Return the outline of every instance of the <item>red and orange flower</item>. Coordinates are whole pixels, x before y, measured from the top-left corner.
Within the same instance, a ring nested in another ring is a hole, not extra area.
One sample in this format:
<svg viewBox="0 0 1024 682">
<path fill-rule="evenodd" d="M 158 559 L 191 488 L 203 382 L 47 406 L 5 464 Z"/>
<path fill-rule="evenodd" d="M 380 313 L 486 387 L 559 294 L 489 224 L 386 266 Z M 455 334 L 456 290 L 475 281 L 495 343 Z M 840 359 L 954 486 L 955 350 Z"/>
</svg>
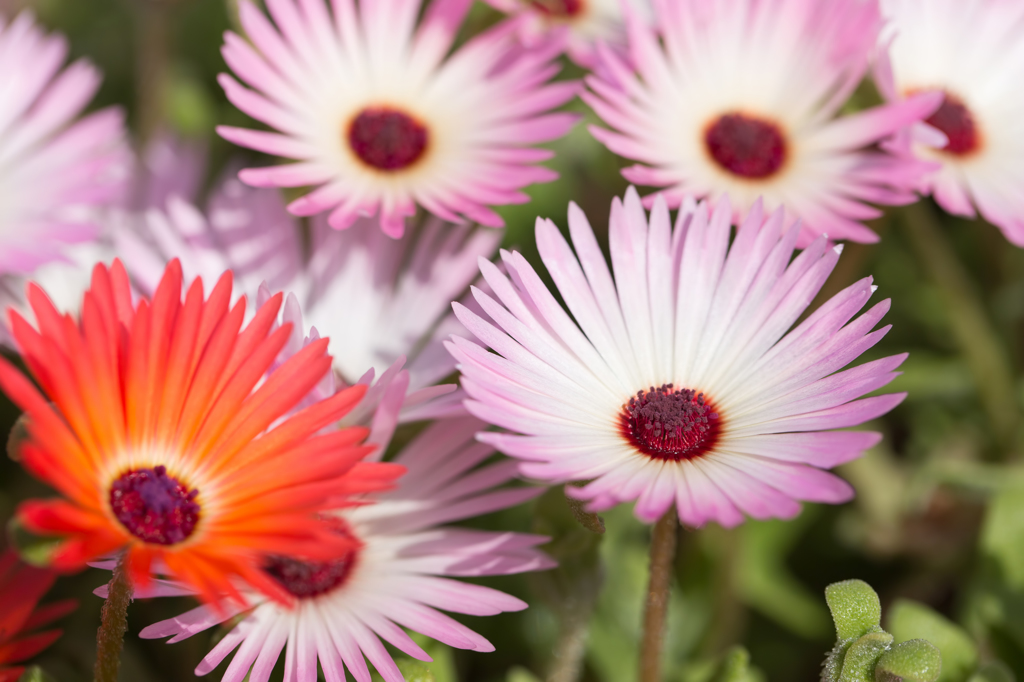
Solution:
<svg viewBox="0 0 1024 682">
<path fill-rule="evenodd" d="M 38 602 L 53 584 L 56 574 L 51 571 L 27 565 L 19 561 L 12 550 L 0 554 L 0 682 L 16 682 L 25 671 L 25 667 L 8 665 L 22 662 L 36 655 L 55 641 L 61 634 L 60 629 L 33 633 L 32 631 L 44 626 L 74 610 L 78 604 L 76 600 L 64 600 L 37 607 Z"/>
<path fill-rule="evenodd" d="M 333 532 L 317 518 L 341 489 L 348 493 L 386 488 L 402 468 L 360 461 L 370 449 L 362 444 L 365 428 L 321 430 L 337 421 L 362 398 L 364 387 L 353 387 L 295 412 L 294 408 L 330 370 L 326 338 L 313 343 L 270 372 L 290 333 L 290 324 L 273 328 L 282 300 L 279 294 L 262 306 L 244 329 L 245 299 L 231 305 L 232 273 L 225 273 L 205 300 L 202 281 L 196 278 L 182 301 L 182 270 L 177 260 L 170 263 L 152 299 L 133 304 L 128 277 L 119 260 L 109 269 L 97 264 L 83 303 L 80 322 L 59 313 L 40 288 L 31 285 L 27 294 L 38 328 L 12 310 L 11 327 L 25 362 L 46 397 L 9 363 L 0 360 L 0 387 L 26 412 L 29 437 L 22 446 L 22 462 L 29 471 L 58 490 L 66 499 L 26 501 L 18 510 L 19 521 L 32 532 L 61 537 L 50 557 L 55 568 L 74 570 L 99 557 L 123 550 L 132 581 L 145 585 L 155 560 L 213 603 L 224 593 L 242 601 L 235 583 L 238 578 L 286 603 L 291 596 L 259 569 L 268 554 L 331 560 L 350 552 L 352 540 Z"/>
</svg>

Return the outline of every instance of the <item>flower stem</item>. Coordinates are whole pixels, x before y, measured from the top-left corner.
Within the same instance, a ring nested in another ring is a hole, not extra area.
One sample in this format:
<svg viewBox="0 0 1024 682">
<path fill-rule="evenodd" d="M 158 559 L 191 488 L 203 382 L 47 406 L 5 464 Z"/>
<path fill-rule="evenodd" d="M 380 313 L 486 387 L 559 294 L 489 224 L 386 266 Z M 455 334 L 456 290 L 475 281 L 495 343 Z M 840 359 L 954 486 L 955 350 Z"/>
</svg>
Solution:
<svg viewBox="0 0 1024 682">
<path fill-rule="evenodd" d="M 163 122 L 170 53 L 170 39 L 171 3 L 164 0 L 142 0 L 137 3 L 137 21 L 136 88 L 137 93 L 136 110 L 136 130 L 140 148 L 145 150 L 145 145 L 159 129 Z"/>
<path fill-rule="evenodd" d="M 640 655 L 639 682 L 660 682 L 661 666 L 661 658 L 676 548 L 678 520 L 674 508 L 670 508 L 657 522 L 652 532 L 650 555 L 649 580 L 644 613 L 643 632 Z"/>
<path fill-rule="evenodd" d="M 94 669 L 94 682 L 117 682 L 120 659 L 124 638 L 127 628 L 127 610 L 132 594 L 132 589 L 126 566 L 126 556 L 122 555 L 118 561 L 108 586 L 109 592 L 101 610 L 101 623 L 97 633 L 97 654 Z"/>
<path fill-rule="evenodd" d="M 947 322 L 953 339 L 960 349 L 974 378 L 977 389 L 992 428 L 996 444 L 1004 454 L 1012 447 L 1020 419 L 1013 382 L 1014 374 L 1005 347 L 986 313 L 986 307 L 975 285 L 937 221 L 934 209 L 929 202 L 923 200 L 904 208 L 904 226 L 918 257 L 941 294 L 947 313 Z"/>
</svg>

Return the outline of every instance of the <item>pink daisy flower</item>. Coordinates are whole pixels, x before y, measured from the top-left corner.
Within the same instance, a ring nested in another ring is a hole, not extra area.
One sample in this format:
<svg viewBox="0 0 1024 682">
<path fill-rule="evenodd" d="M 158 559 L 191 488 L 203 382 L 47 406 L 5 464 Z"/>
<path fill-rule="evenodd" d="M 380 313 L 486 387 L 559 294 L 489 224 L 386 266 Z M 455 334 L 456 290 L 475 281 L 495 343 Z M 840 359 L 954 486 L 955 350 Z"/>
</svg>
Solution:
<svg viewBox="0 0 1024 682">
<path fill-rule="evenodd" d="M 456 336 L 447 346 L 459 362 L 469 412 L 514 433 L 482 432 L 477 438 L 521 460 L 524 475 L 549 482 L 589 481 L 583 488 L 567 487 L 567 494 L 588 501 L 595 512 L 635 499 L 635 516 L 650 523 L 675 505 L 681 522 L 696 527 L 713 520 L 726 527 L 741 523 L 745 514 L 758 519 L 796 516 L 802 501 L 842 503 L 854 494 L 849 484 L 824 470 L 856 457 L 881 439 L 879 433 L 833 430 L 857 425 L 886 413 L 903 399 L 903 393 L 856 399 L 890 382 L 906 355 L 889 357 L 838 372 L 886 334 L 888 327 L 870 331 L 890 306 L 885 300 L 853 320 L 875 290 L 868 278 L 849 286 L 787 333 L 810 303 L 837 262 L 841 248 L 820 237 L 790 262 L 800 227 L 787 227 L 780 209 L 766 219 L 757 201 L 730 244 L 730 204 L 684 201 L 673 228 L 665 199 L 656 197 L 649 222 L 635 188 L 613 202 L 610 221 L 611 273 L 585 216 L 574 203 L 569 206 L 569 227 L 575 254 L 551 220 L 537 220 L 536 236 L 540 255 L 569 310 L 565 312 L 520 253 L 501 253 L 508 275 L 487 261 L 480 266 L 495 296 L 473 292 L 491 322 L 455 303 L 456 315 L 473 334 L 498 354 Z"/>
<path fill-rule="evenodd" d="M 470 417 L 436 421 L 407 445 L 393 461 L 408 467 L 395 490 L 366 496 L 371 504 L 324 515 L 335 530 L 359 543 L 347 557 L 331 562 L 309 562 L 287 557 L 275 557 L 264 566 L 269 576 L 295 597 L 295 607 L 285 607 L 251 592 L 251 608 L 197 666 L 196 675 L 208 674 L 237 649 L 222 679 L 226 682 L 265 682 L 284 650 L 286 682 L 315 682 L 318 662 L 328 682 L 344 682 L 346 668 L 357 682 L 370 682 L 368 662 L 389 682 L 400 682 L 404 679 L 381 641 L 418 660 L 431 660 L 402 628 L 414 630 L 454 647 L 486 652 L 495 649 L 487 640 L 439 610 L 482 616 L 527 608 L 521 600 L 490 588 L 451 579 L 549 569 L 554 563 L 536 547 L 547 538 L 519 533 L 479 531 L 443 525 L 519 504 L 538 495 L 539 489 L 501 487 L 516 475 L 513 461 L 484 464 L 494 451 L 473 438 L 484 423 Z M 175 643 L 240 615 L 245 609 L 231 605 L 227 612 L 201 606 L 178 617 L 151 625 L 140 632 L 143 638 L 169 638 Z M 387 448 L 410 377 L 402 371 L 391 384 L 377 412 L 369 442 L 378 446 L 377 457 Z M 150 589 L 136 591 L 136 597 L 190 594 L 188 588 L 172 580 L 156 580 Z"/>
<path fill-rule="evenodd" d="M 728 194 L 740 218 L 761 197 L 766 210 L 785 209 L 788 221 L 799 217 L 804 228 L 797 245 L 805 246 L 820 234 L 863 242 L 877 242 L 877 235 L 860 222 L 881 214 L 867 203 L 897 204 L 914 202 L 913 186 L 929 165 L 873 149 L 873 145 L 934 111 L 939 97 L 928 93 L 837 119 L 837 113 L 860 82 L 876 47 L 881 18 L 876 0 L 654 0 L 656 30 L 630 20 L 630 54 L 636 73 L 611 51 L 602 52 L 603 75 L 590 76 L 584 98 L 612 130 L 593 126 L 590 131 L 614 153 L 641 162 L 622 171 L 630 182 L 664 188 L 669 206 L 677 207 L 687 194 L 714 199 Z"/>
<path fill-rule="evenodd" d="M 486 0 L 493 7 L 518 18 L 520 38 L 525 46 L 533 48 L 551 39 L 564 41 L 566 53 L 575 63 L 588 68 L 598 67 L 597 45 L 599 41 L 617 49 L 626 47 L 626 29 L 621 0 Z M 650 13 L 649 0 L 627 0 L 627 5 L 645 19 Z"/>
<path fill-rule="evenodd" d="M 212 277 L 228 268 L 234 270 L 239 290 L 255 297 L 264 281 L 268 292 L 290 292 L 285 308 L 291 311 L 296 333 L 310 323 L 317 334 L 331 337 L 329 349 L 339 384 L 350 385 L 364 380 L 368 371 L 379 376 L 401 359 L 407 362 L 414 391 L 432 386 L 454 372 L 454 361 L 444 349 L 443 340 L 463 329 L 451 313 L 450 302 L 463 296 L 478 275 L 477 259 L 493 257 L 503 234 L 496 231 L 446 223 L 430 216 L 395 240 L 382 234 L 375 220 L 362 218 L 346 231 L 332 230 L 322 215 L 311 220 L 311 257 L 305 259 L 298 224 L 286 211 L 277 190 L 250 188 L 231 178 L 216 190 L 205 213 L 179 198 L 171 198 L 164 210 L 150 210 L 141 225 L 127 224 L 116 233 L 117 250 L 140 291 L 151 292 L 166 261 L 179 258 L 187 277 Z"/>
<path fill-rule="evenodd" d="M 1008 241 L 1024 247 L 1024 155 L 1024 95 L 1019 87 L 1024 78 L 1024 4 L 1010 0 L 883 0 L 882 7 L 888 22 L 882 41 L 890 45 L 889 60 L 880 63 L 875 75 L 880 92 L 894 102 L 921 92 L 942 93 L 942 105 L 904 140 L 914 154 L 937 165 L 925 178 L 919 189 L 932 195 L 947 212 L 970 217 L 978 213 L 1002 230 Z"/>
<path fill-rule="evenodd" d="M 96 68 L 82 59 L 62 69 L 68 52 L 67 42 L 62 36 L 46 34 L 27 11 L 8 22 L 0 15 L 0 273 L 28 273 L 40 264 L 58 257 L 66 244 L 88 241 L 99 233 L 99 209 L 120 198 L 130 161 L 124 141 L 123 114 L 119 109 L 105 109 L 75 121 L 98 89 L 101 77 Z"/>
<path fill-rule="evenodd" d="M 453 40 L 471 3 L 465 0 L 433 0 L 418 21 L 421 0 L 336 0 L 330 13 L 324 0 L 277 0 L 267 3 L 273 23 L 249 2 L 241 3 L 241 20 L 249 41 L 228 32 L 223 52 L 226 62 L 250 90 L 226 74 L 219 79 L 230 100 L 240 109 L 278 132 L 267 132 L 224 126 L 217 131 L 233 143 L 299 161 L 293 164 L 243 170 L 240 179 L 253 186 L 318 187 L 289 205 L 292 214 L 303 216 L 329 211 L 329 223 L 338 230 L 352 225 L 360 216 L 378 216 L 381 229 L 392 237 L 402 236 L 406 219 L 420 206 L 447 221 L 460 222 L 462 217 L 494 228 L 504 224 L 490 206 L 527 202 L 523 187 L 556 178 L 554 171 L 535 165 L 552 154 L 533 145 L 563 136 L 577 117 L 567 113 L 549 113 L 577 93 L 575 82 L 548 83 L 557 70 L 558 47 L 526 52 L 517 46 L 512 25 L 502 25 L 476 36 L 449 55 Z"/>
</svg>

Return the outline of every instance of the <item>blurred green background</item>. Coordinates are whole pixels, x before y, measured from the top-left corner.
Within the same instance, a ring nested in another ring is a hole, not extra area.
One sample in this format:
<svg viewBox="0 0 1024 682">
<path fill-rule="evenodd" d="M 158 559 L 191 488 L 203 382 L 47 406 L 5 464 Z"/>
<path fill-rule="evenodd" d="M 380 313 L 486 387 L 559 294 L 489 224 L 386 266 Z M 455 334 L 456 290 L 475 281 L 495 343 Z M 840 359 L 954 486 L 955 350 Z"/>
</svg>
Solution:
<svg viewBox="0 0 1024 682">
<path fill-rule="evenodd" d="M 909 351 L 903 374 L 887 390 L 910 392 L 907 401 L 870 427 L 885 433 L 882 445 L 838 471 L 857 488 L 857 499 L 838 508 L 809 505 L 795 522 L 748 523 L 737 529 L 681 530 L 666 650 L 665 680 L 699 682 L 710 679 L 710 664 L 736 643 L 746 647 L 757 670 L 748 679 L 786 682 L 818 679 L 821 661 L 836 639 L 822 593 L 827 583 L 855 577 L 868 581 L 881 595 L 884 612 L 897 598 L 917 599 L 964 626 L 984 660 L 1000 658 L 1024 681 L 1024 469 L 1021 465 L 1022 356 L 1024 345 L 1024 253 L 1008 244 L 993 226 L 943 215 L 929 203 L 891 211 L 872 225 L 882 238 L 878 245 L 848 245 L 819 302 L 862 276 L 874 275 L 879 299 L 892 297 L 891 332 L 864 360 Z M 572 519 L 560 490 L 552 490 L 535 503 L 474 521 L 479 527 L 545 532 L 555 537 L 549 549 L 563 564 L 554 572 L 484 581 L 530 602 L 527 612 L 463 620 L 496 643 L 496 653 L 477 654 L 428 645 L 436 661 L 428 666 L 440 682 L 527 682 L 570 667 L 574 652 L 581 652 L 583 681 L 622 682 L 635 677 L 649 532 L 624 506 L 606 514 L 604 536 L 585 530 Z M 259 162 L 252 154 L 230 146 L 212 134 L 215 123 L 245 123 L 245 117 L 227 103 L 214 79 L 225 67 L 219 53 L 222 32 L 231 24 L 224 0 L 0 0 L 0 10 L 8 15 L 29 4 L 44 24 L 69 36 L 74 57 L 89 57 L 106 76 L 94 106 L 123 105 L 137 137 L 165 126 L 187 137 L 207 140 L 210 148 L 208 179 L 215 178 L 229 157 Z M 626 187 L 618 172 L 622 163 L 589 136 L 583 123 L 554 146 L 559 181 L 531 188 L 532 203 L 502 210 L 508 222 L 506 242 L 537 262 L 531 229 L 537 214 L 563 224 L 569 199 L 581 204 L 598 232 L 605 230 L 610 199 Z M 121 680 L 185 681 L 219 633 L 205 633 L 175 645 L 140 640 L 134 635 L 144 626 L 192 607 L 184 598 L 133 603 Z M 90 680 L 100 600 L 90 594 L 110 574 L 92 570 L 60 580 L 51 597 L 78 596 L 83 606 L 63 622 L 65 635 L 37 660 L 59 682 Z M 0 518 L 8 519 L 18 501 L 46 491 L 5 457 L 0 462 Z M 0 396 L 0 433 L 6 433 L 18 412 Z M 478 5 L 469 22 L 474 28 L 496 20 L 493 11 Z M 583 75 L 567 65 L 565 78 Z M 868 87 L 858 97 L 873 97 Z"/>
</svg>

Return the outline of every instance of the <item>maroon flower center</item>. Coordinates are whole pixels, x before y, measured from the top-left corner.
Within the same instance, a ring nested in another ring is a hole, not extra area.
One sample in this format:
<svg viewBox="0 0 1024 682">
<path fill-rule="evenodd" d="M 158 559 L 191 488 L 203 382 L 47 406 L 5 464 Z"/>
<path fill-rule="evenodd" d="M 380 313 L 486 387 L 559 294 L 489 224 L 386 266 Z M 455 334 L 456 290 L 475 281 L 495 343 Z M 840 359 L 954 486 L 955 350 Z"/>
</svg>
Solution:
<svg viewBox="0 0 1024 682">
<path fill-rule="evenodd" d="M 281 556 L 270 556 L 264 566 L 264 570 L 290 593 L 297 598 L 312 598 L 330 592 L 344 584 L 352 572 L 358 557 L 359 548 L 353 548 L 341 557 L 330 561 L 309 561 Z M 324 521 L 332 524 L 335 532 L 348 538 L 355 539 L 342 522 Z"/>
<path fill-rule="evenodd" d="M 948 139 L 948 143 L 941 151 L 955 155 L 966 155 L 976 150 L 980 145 L 980 136 L 970 111 L 961 100 L 947 92 L 943 101 L 937 111 L 928 118 L 925 122 L 944 133 Z"/>
<path fill-rule="evenodd" d="M 722 168 L 741 177 L 759 179 L 774 175 L 783 165 L 786 158 L 786 140 L 780 128 L 772 122 L 740 113 L 732 113 L 721 116 L 706 129 L 704 139 L 708 153 Z"/>
<path fill-rule="evenodd" d="M 528 0 L 528 4 L 535 8 L 544 14 L 552 17 L 565 18 L 570 18 L 578 15 L 582 13 L 585 7 L 584 0 Z"/>
<path fill-rule="evenodd" d="M 386 107 L 369 107 L 360 112 L 352 121 L 348 130 L 348 138 L 350 146 L 358 158 L 368 165 L 379 170 L 390 171 L 400 170 L 409 167 L 421 157 L 427 148 L 429 135 L 426 127 L 418 121 L 404 112 Z"/>
<path fill-rule="evenodd" d="M 200 506 L 195 500 L 199 490 L 191 490 L 172 476 L 167 475 L 164 465 L 153 468 L 133 469 L 121 475 L 113 484 L 110 491 L 110 504 L 115 515 L 128 531 L 141 540 L 154 544 L 171 545 L 184 541 L 193 533 L 199 518 Z"/>
<path fill-rule="evenodd" d="M 638 450 L 657 460 L 676 461 L 694 459 L 708 452 L 717 441 L 720 424 L 719 417 L 703 394 L 689 389 L 674 389 L 673 384 L 667 384 L 640 391 L 625 404 L 619 419 L 622 433 Z"/>
</svg>

